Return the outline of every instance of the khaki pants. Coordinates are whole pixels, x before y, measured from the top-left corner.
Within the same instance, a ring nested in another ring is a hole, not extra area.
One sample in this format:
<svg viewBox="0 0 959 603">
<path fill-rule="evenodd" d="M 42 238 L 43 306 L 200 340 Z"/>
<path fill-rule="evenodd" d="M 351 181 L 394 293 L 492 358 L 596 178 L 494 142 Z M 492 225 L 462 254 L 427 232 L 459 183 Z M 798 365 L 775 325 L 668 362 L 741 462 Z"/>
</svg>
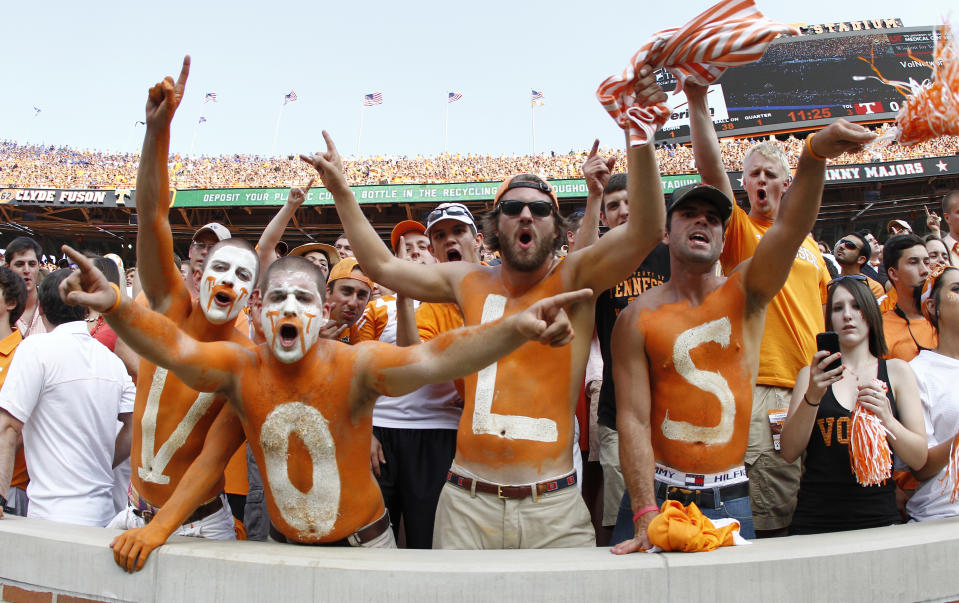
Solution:
<svg viewBox="0 0 959 603">
<path fill-rule="evenodd" d="M 779 387 L 755 385 L 750 427 L 745 463 L 749 484 L 749 493 L 755 530 L 778 530 L 789 526 L 796 506 L 801 469 L 800 459 L 788 464 L 774 448 L 768 412 L 778 408 L 788 408 L 792 389 Z"/>
<path fill-rule="evenodd" d="M 603 471 L 603 512 L 602 525 L 610 527 L 615 526 L 619 507 L 625 491 L 625 484 L 619 458 L 619 447 L 618 432 L 600 423 L 597 428 L 600 444 L 600 456 L 599 461 Z"/>
<path fill-rule="evenodd" d="M 469 491 L 447 483 L 441 493 L 437 510 L 433 538 L 433 549 L 506 549 L 595 547 L 595 536 L 589 513 L 577 487 L 568 487 L 553 493 L 541 495 L 536 502 L 530 497 L 518 500 L 500 498 L 495 495 L 478 492 L 473 495 Z"/>
</svg>

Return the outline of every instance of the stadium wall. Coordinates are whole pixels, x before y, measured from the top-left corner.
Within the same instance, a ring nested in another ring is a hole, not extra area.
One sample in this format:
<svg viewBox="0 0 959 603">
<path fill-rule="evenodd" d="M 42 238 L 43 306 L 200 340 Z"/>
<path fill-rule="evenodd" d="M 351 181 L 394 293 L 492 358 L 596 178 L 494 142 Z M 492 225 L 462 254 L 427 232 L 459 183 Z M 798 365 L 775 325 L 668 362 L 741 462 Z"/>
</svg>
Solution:
<svg viewBox="0 0 959 603">
<path fill-rule="evenodd" d="M 254 542 L 228 543 L 176 537 L 154 553 L 143 571 L 130 575 L 116 567 L 107 545 L 118 531 L 8 517 L 0 522 L 0 550 L 5 551 L 0 569 L 3 600 L 18 602 L 139 601 L 147 602 L 208 601 L 461 601 L 617 601 L 622 600 L 739 602 L 744 601 L 946 601 L 959 599 L 959 575 L 953 566 L 959 553 L 959 518 L 852 532 L 762 540 L 748 546 L 724 548 L 708 553 L 613 556 L 604 548 L 578 549 L 483 551 L 423 551 L 304 547 Z"/>
</svg>

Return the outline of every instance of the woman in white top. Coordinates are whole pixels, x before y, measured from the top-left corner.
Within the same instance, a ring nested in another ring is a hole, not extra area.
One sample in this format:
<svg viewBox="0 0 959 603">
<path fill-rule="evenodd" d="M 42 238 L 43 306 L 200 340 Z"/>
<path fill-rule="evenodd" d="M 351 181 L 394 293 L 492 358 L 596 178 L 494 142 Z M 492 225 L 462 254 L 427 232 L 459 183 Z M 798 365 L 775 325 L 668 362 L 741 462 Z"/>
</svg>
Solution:
<svg viewBox="0 0 959 603">
<path fill-rule="evenodd" d="M 939 333 L 939 342 L 936 350 L 924 350 L 910 362 L 918 382 L 930 448 L 925 466 L 914 474 L 922 483 L 907 504 L 907 511 L 914 520 L 921 521 L 959 515 L 959 503 L 949 503 L 954 484 L 939 481 L 945 475 L 952 445 L 959 433 L 959 392 L 955 385 L 959 372 L 959 269 L 948 266 L 932 285 L 929 296 L 923 303 L 923 311 Z"/>
</svg>

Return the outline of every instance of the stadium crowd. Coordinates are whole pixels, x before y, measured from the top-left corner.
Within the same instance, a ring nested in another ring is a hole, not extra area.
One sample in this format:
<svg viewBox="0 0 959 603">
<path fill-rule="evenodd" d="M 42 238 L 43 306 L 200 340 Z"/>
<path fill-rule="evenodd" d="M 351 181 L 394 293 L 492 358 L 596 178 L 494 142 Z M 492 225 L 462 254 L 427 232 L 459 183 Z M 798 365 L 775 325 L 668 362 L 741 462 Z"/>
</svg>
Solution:
<svg viewBox="0 0 959 603">
<path fill-rule="evenodd" d="M 358 185 L 501 181 L 513 173 L 533 173 L 544 179 L 574 179 L 582 177 L 580 168 L 589 150 L 575 150 L 565 154 L 548 153 L 525 156 L 459 154 L 407 157 L 378 156 L 343 160 L 351 184 Z M 139 153 L 116 154 L 51 146 L 22 145 L 9 141 L 0 142 L 0 186 L 28 188 L 98 188 L 127 189 L 135 187 Z M 210 157 L 190 157 L 175 155 L 170 160 L 171 183 L 176 189 L 290 187 L 307 180 L 310 174 L 296 157 L 268 158 L 245 155 Z M 959 152 L 959 137 L 947 136 L 909 147 L 894 144 L 869 149 L 837 158 L 836 164 L 865 163 L 953 155 Z M 662 174 L 694 173 L 696 169 L 691 146 L 661 145 L 657 150 L 657 158 Z M 723 162 L 728 171 L 739 171 L 745 153 L 756 139 L 721 139 Z M 771 143 L 785 151 L 791 167 L 796 167 L 803 140 L 791 136 L 783 141 L 771 139 Z M 600 154 L 606 158 L 615 158 L 618 165 L 624 165 L 625 153 L 618 149 L 601 149 Z M 883 134 L 888 125 L 877 130 Z"/>
<path fill-rule="evenodd" d="M 469 549 L 607 546 L 619 555 L 658 546 L 698 551 L 763 537 L 842 531 L 959 515 L 950 468 L 959 431 L 959 402 L 951 385 L 959 360 L 959 190 L 945 194 L 922 239 L 904 221 L 892 220 L 885 233 L 849 232 L 831 247 L 808 236 L 819 209 L 827 162 L 869 162 L 875 132 L 840 119 L 801 140 L 719 141 L 709 119 L 705 87 L 687 81 L 693 143 L 690 148 L 638 144 L 620 152 L 591 149 L 562 156 L 342 160 L 325 131 L 326 152 L 281 161 L 250 157 L 186 159 L 169 155 L 170 124 L 189 74 L 188 57 L 178 79 L 166 78 L 149 91 L 143 157 L 4 145 L 4 174 L 20 185 L 138 186 L 137 265 L 131 273 L 111 257 L 88 257 L 68 247 L 66 266 L 41 266 L 40 247 L 27 236 L 6 242 L 0 274 L 0 497 L 3 513 L 124 530 L 111 545 L 116 563 L 133 572 L 172 534 L 219 539 L 244 538 L 311 545 Z M 167 192 L 174 186 L 280 186 L 308 181 L 292 191 L 254 246 L 215 222 L 195 230 L 186 259 L 174 258 Z M 361 183 L 450 181 L 501 180 L 489 213 L 476 217 L 460 203 L 440 203 L 425 219 L 396 223 L 387 248 L 369 224 L 348 186 Z M 337 240 L 286 249 L 282 235 L 316 179 L 331 192 L 344 232 Z M 588 193 L 584 209 L 562 217 L 555 191 L 542 177 L 585 179 Z M 957 138 L 943 138 L 916 149 L 883 148 L 884 159 L 956 153 Z M 637 72 L 637 105 L 645 107 L 666 99 L 648 67 Z M 658 174 L 698 170 L 703 180 L 664 197 Z M 750 212 L 736 206 L 726 171 L 742 171 Z M 683 519 L 699 530 L 678 545 L 669 523 Z"/>
</svg>

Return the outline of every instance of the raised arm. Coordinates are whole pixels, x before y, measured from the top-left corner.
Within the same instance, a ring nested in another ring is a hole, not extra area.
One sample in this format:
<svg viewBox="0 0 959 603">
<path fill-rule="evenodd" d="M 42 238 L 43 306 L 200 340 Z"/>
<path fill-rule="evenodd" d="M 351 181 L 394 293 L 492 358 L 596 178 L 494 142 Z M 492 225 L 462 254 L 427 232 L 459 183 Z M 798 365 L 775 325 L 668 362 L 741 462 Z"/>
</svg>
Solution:
<svg viewBox="0 0 959 603">
<path fill-rule="evenodd" d="M 700 175 L 703 183 L 711 185 L 721 190 L 729 199 L 734 199 L 733 191 L 726 173 L 722 159 L 718 137 L 709 111 L 707 98 L 708 92 L 708 87 L 693 83 L 689 79 L 682 85 L 687 98 L 690 118 L 690 132 L 696 168 Z"/>
<path fill-rule="evenodd" d="M 643 145 L 629 146 L 629 137 L 627 133 L 628 198 L 630 202 L 630 216 L 625 226 L 612 229 L 596 243 L 566 257 L 574 276 L 573 288 L 588 287 L 599 293 L 615 285 L 632 273 L 663 238 L 665 231 L 665 205 L 653 141 Z M 666 100 L 666 95 L 656 83 L 655 76 L 649 66 L 644 66 L 640 72 L 642 76 L 636 87 L 638 103 L 646 107 Z"/>
<path fill-rule="evenodd" d="M 228 405 L 224 405 L 211 426 L 200 454 L 191 464 L 171 496 L 149 524 L 143 527 L 127 530 L 111 542 L 115 561 L 124 571 L 132 572 L 141 570 L 151 552 L 166 542 L 169 537 L 204 501 L 210 490 L 221 476 L 234 453 L 246 440 L 240 421 Z"/>
<path fill-rule="evenodd" d="M 471 264 L 463 262 L 451 262 L 426 266 L 403 261 L 393 256 L 364 215 L 347 183 L 340 156 L 329 134 L 324 129 L 323 134 L 327 148 L 326 152 L 310 156 L 300 155 L 301 159 L 310 164 L 317 170 L 324 185 L 334 198 L 335 206 L 354 253 L 363 270 L 373 281 L 414 299 L 439 302 L 456 301 L 456 290 L 463 275 L 475 267 Z"/>
<path fill-rule="evenodd" d="M 596 242 L 599 238 L 599 232 L 600 216 L 602 208 L 604 190 L 609 181 L 615 162 L 615 157 L 605 160 L 598 155 L 599 140 L 596 139 L 582 168 L 583 175 L 587 186 L 587 195 L 586 208 L 576 238 L 575 246 L 569 252 L 585 248 Z"/>
<path fill-rule="evenodd" d="M 654 474 L 655 460 L 651 442 L 650 416 L 651 406 L 651 395 L 648 366 L 644 337 L 635 326 L 639 305 L 633 304 L 625 310 L 614 326 L 611 343 L 613 363 L 612 372 L 616 390 L 617 410 L 616 424 L 619 434 L 619 450 L 623 476 L 630 495 L 631 506 L 634 513 L 657 506 L 654 488 Z M 625 554 L 649 549 L 648 525 L 657 514 L 651 510 L 634 520 L 634 537 L 619 544 L 611 550 L 616 554 Z"/>
<path fill-rule="evenodd" d="M 397 396 L 411 392 L 427 384 L 449 381 L 474 373 L 490 365 L 530 340 L 553 346 L 567 345 L 572 339 L 574 334 L 564 307 L 588 301 L 592 295 L 592 290 L 584 289 L 542 299 L 525 310 L 490 323 L 473 326 L 444 333 L 423 344 L 403 348 L 392 346 L 368 346 L 363 344 L 357 360 L 357 374 L 363 376 L 365 388 L 384 395 Z M 369 399 L 365 403 L 372 404 L 373 400 Z"/>
<path fill-rule="evenodd" d="M 825 177 L 825 159 L 861 150 L 863 145 L 875 138 L 875 134 L 861 126 L 839 119 L 815 134 L 808 137 L 800 157 L 796 176 L 782 199 L 777 219 L 761 239 L 752 258 L 742 264 L 747 271 L 744 280 L 749 312 L 763 310 L 784 285 L 798 250 L 805 238 L 813 228 L 820 206 Z"/>
<path fill-rule="evenodd" d="M 130 347 L 148 361 L 173 371 L 183 382 L 194 390 L 208 392 L 232 390 L 246 354 L 251 353 L 233 342 L 200 342 L 183 333 L 169 318 L 148 309 L 119 294 L 96 267 L 84 256 L 65 244 L 62 249 L 79 268 L 60 284 L 60 294 L 65 303 L 72 305 L 85 305 L 103 314 L 107 322 Z"/>
<path fill-rule="evenodd" d="M 306 199 L 306 195 L 316 179 L 312 177 L 310 181 L 305 187 L 293 187 L 289 192 L 287 201 L 270 221 L 262 233 L 256 246 L 261 273 L 265 272 L 266 268 L 277 259 L 275 248 L 281 239 L 290 220 Z"/>
<path fill-rule="evenodd" d="M 186 56 L 176 83 L 168 76 L 149 90 L 146 108 L 146 124 L 144 141 L 139 164 L 136 187 L 136 198 L 138 222 L 137 251 L 137 265 L 141 286 L 152 308 L 165 313 L 172 303 L 189 304 L 190 296 L 181 276 L 179 267 L 174 264 L 172 234 L 168 217 L 170 201 L 168 164 L 170 139 L 170 123 L 183 95 L 190 67 L 190 57 Z"/>
</svg>

